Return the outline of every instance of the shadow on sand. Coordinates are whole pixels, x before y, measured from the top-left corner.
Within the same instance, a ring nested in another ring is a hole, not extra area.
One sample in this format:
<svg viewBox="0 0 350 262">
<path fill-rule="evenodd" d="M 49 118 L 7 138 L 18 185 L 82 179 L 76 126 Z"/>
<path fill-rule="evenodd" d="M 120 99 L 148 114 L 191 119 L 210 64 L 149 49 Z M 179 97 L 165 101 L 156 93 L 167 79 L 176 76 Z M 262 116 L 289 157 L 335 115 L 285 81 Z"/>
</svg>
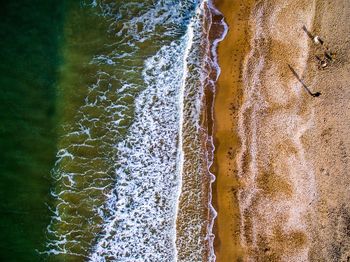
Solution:
<svg viewBox="0 0 350 262">
<path fill-rule="evenodd" d="M 309 88 L 307 86 L 299 76 L 290 64 L 288 64 L 289 69 L 291 70 L 294 75 L 302 85 L 309 94 L 310 95 L 314 97 L 317 97 L 321 95 L 321 93 L 319 92 L 314 92 L 316 93 L 311 92 Z"/>
</svg>

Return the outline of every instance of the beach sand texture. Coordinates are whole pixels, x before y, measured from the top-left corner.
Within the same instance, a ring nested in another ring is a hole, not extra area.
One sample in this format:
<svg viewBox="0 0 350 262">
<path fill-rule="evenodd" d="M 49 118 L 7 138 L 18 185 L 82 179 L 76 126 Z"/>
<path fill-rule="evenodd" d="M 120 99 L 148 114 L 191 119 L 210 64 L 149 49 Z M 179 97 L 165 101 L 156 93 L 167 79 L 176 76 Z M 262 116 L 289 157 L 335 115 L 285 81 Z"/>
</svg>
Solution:
<svg viewBox="0 0 350 262">
<path fill-rule="evenodd" d="M 217 261 L 348 261 L 350 254 L 350 202 L 348 150 L 350 146 L 349 129 L 349 94 L 350 2 L 345 0 L 327 1 L 280 0 L 272 1 L 234 1 L 222 0 L 216 2 L 230 28 L 227 36 L 219 46 L 219 60 L 222 71 L 218 83 L 215 105 L 215 173 L 217 178 L 214 188 L 214 204 L 218 214 L 215 229 L 215 246 Z M 319 35 L 325 43 L 316 45 L 303 29 L 304 25 L 312 36 Z M 318 59 L 326 61 L 325 50 L 331 56 L 324 69 Z"/>
</svg>

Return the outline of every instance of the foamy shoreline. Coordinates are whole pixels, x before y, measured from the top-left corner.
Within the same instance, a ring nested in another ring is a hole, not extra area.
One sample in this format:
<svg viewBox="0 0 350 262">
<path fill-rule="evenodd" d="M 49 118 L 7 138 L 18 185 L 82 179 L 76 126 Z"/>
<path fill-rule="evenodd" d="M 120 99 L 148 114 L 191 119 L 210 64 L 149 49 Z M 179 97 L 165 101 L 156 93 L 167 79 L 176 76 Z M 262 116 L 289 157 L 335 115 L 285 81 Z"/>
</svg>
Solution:
<svg viewBox="0 0 350 262">
<path fill-rule="evenodd" d="M 206 147 L 209 151 L 207 154 L 208 163 L 207 164 L 208 168 L 208 172 L 211 178 L 209 186 L 208 199 L 209 211 L 210 209 L 209 218 L 210 220 L 208 225 L 207 232 L 207 237 L 209 244 L 209 257 L 208 261 L 215 261 L 216 259 L 214 247 L 214 240 L 215 236 L 213 232 L 214 224 L 217 213 L 212 203 L 213 199 L 212 185 L 215 180 L 215 176 L 210 170 L 213 164 L 214 160 L 215 144 L 214 146 L 213 130 L 215 129 L 214 122 L 214 105 L 216 89 L 216 83 L 221 73 L 220 66 L 218 60 L 217 49 L 220 42 L 223 41 L 226 36 L 228 31 L 228 27 L 222 14 L 215 6 L 212 0 L 209 0 L 208 3 L 209 14 L 211 17 L 211 22 L 209 32 L 209 40 L 211 44 L 210 51 L 208 55 L 212 61 L 212 68 L 214 68 L 214 75 L 211 71 L 206 87 L 212 94 L 208 99 L 207 97 L 205 108 L 210 107 L 209 114 L 207 114 L 207 131 L 211 130 L 207 137 L 206 142 Z"/>
<path fill-rule="evenodd" d="M 215 83 L 220 72 L 217 61 L 216 51 L 217 45 L 222 39 L 226 32 L 225 26 L 222 17 L 217 21 L 216 17 L 220 16 L 219 11 L 213 6 L 212 2 L 204 0 L 198 7 L 196 14 L 189 29 L 195 42 L 188 46 L 187 62 L 186 67 L 193 67 L 193 54 L 198 52 L 200 64 L 196 64 L 200 73 L 197 85 L 190 83 L 191 79 L 197 79 L 193 72 L 187 72 L 185 77 L 184 88 L 185 107 L 183 108 L 186 119 L 183 123 L 183 139 L 188 143 L 184 143 L 182 148 L 184 156 L 182 175 L 183 180 L 178 210 L 177 223 L 177 239 L 178 261 L 198 260 L 205 261 L 215 261 L 215 256 L 213 246 L 214 237 L 212 230 L 216 212 L 211 203 L 212 195 L 211 185 L 215 178 L 209 170 L 212 163 L 213 153 L 214 148 L 212 140 L 212 125 L 213 95 L 215 95 Z M 195 138 L 190 144 L 188 140 L 189 136 Z M 193 100 L 190 99 L 195 93 L 197 98 Z M 194 113 L 197 114 L 195 118 L 191 117 Z"/>
</svg>

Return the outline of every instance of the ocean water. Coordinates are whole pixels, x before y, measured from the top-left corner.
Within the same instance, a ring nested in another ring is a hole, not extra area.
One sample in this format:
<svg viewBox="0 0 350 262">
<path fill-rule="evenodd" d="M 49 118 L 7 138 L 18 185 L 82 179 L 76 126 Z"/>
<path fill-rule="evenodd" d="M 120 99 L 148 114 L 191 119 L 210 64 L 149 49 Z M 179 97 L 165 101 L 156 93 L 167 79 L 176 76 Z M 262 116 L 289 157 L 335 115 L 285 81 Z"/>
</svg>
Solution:
<svg viewBox="0 0 350 262">
<path fill-rule="evenodd" d="M 35 250 L 45 248 L 46 237 L 45 233 L 47 225 L 50 221 L 50 214 L 48 207 L 50 200 L 49 189 L 51 185 L 50 171 L 55 161 L 56 147 L 56 109 L 55 102 L 56 96 L 57 70 L 61 61 L 59 51 L 59 47 L 61 43 L 65 5 L 64 1 L 56 0 L 48 1 L 44 0 L 22 1 L 2 1 L 0 11 L 0 92 L 0 206 L 0 260 L 9 262 L 26 261 L 42 261 L 40 254 Z"/>
<path fill-rule="evenodd" d="M 59 60 L 55 65 L 55 79 L 52 85 L 54 95 L 50 104 L 55 109 L 51 120 L 53 125 L 45 138 L 51 143 L 51 152 L 43 151 L 44 156 L 52 155 L 43 170 L 46 183 L 40 184 L 43 197 L 36 201 L 47 208 L 40 214 L 46 214 L 46 227 L 41 223 L 35 233 L 41 236 L 35 245 L 36 254 L 44 261 L 213 261 L 215 257 L 212 248 L 212 222 L 216 215 L 211 205 L 211 193 L 210 186 L 214 176 L 208 171 L 211 161 L 212 141 L 207 128 L 211 104 L 206 101 L 206 92 L 214 94 L 214 83 L 219 73 L 215 53 L 215 46 L 225 33 L 222 21 L 222 34 L 213 38 L 210 34 L 214 16 L 220 15 L 208 0 L 142 0 L 124 1 L 114 0 L 110 1 L 67 1 L 61 4 L 64 11 L 61 22 L 59 46 L 51 46 L 57 53 Z"/>
</svg>

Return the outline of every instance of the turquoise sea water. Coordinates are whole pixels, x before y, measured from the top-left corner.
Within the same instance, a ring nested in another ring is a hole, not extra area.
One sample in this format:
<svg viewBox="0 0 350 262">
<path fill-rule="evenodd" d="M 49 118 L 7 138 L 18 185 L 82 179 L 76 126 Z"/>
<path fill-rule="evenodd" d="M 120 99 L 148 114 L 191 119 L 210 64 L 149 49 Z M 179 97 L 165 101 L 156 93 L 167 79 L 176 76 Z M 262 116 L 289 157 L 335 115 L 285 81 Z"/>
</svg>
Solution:
<svg viewBox="0 0 350 262">
<path fill-rule="evenodd" d="M 56 96 L 57 72 L 60 61 L 59 48 L 62 41 L 64 6 L 64 1 L 58 0 L 38 0 L 24 1 L 19 0 L 2 2 L 0 12 L 0 135 L 0 261 L 40 261 L 40 257 L 35 250 L 42 248 L 45 241 L 45 231 L 50 218 L 50 214 L 46 204 L 50 202 L 50 198 L 48 189 L 51 184 L 50 171 L 55 160 L 56 148 L 56 109 L 55 102 Z"/>
</svg>

